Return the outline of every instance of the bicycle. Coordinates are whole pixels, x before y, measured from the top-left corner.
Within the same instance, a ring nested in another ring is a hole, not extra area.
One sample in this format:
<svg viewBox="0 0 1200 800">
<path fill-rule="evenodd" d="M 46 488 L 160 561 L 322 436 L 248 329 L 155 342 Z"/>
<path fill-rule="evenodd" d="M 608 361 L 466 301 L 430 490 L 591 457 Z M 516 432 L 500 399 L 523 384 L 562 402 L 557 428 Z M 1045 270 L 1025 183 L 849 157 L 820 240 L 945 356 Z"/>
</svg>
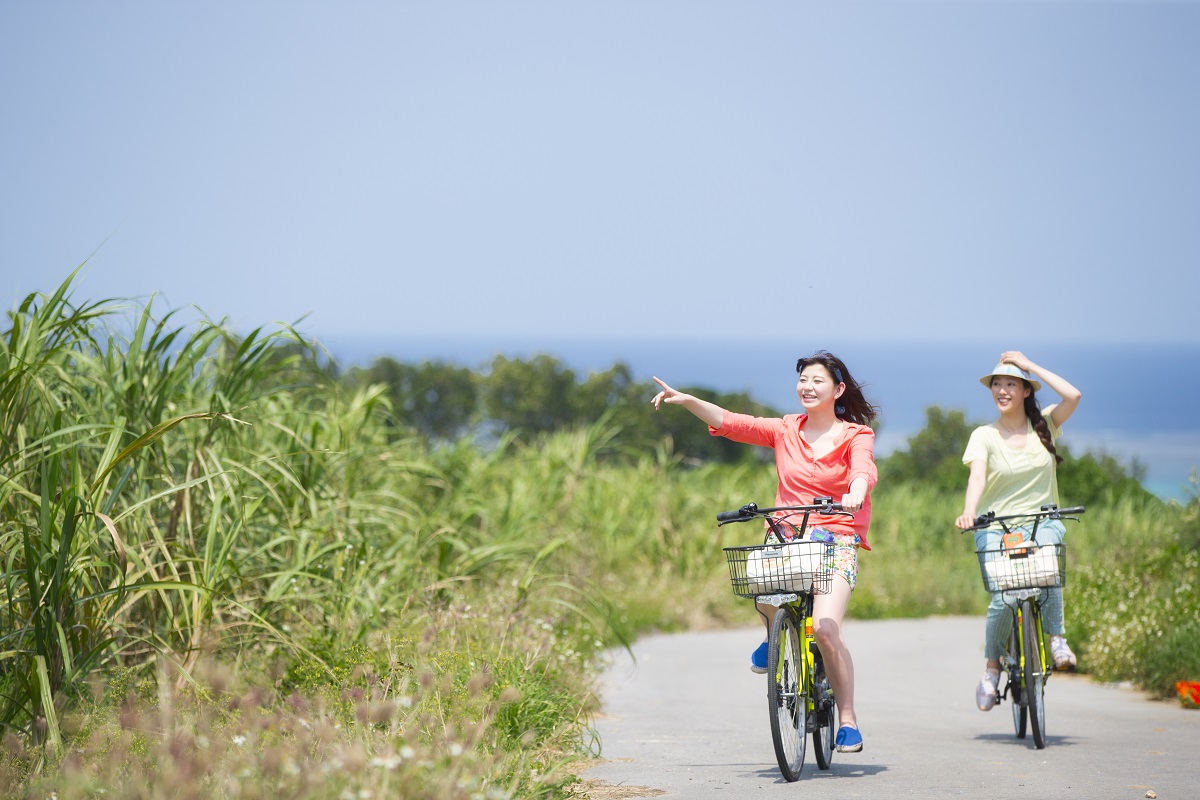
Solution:
<svg viewBox="0 0 1200 800">
<path fill-rule="evenodd" d="M 778 608 L 768 628 L 767 684 L 768 706 L 775 753 L 782 776 L 789 782 L 799 779 L 806 755 L 807 737 L 811 735 L 818 769 L 825 770 L 831 767 L 835 736 L 834 695 L 825 674 L 821 653 L 814 641 L 812 619 L 814 595 L 828 593 L 832 585 L 825 542 L 803 539 L 811 514 L 854 516 L 829 498 L 815 498 L 813 504 L 759 509 L 754 503 L 717 515 L 718 526 L 764 518 L 777 543 L 724 548 L 734 593 L 744 597 Z M 789 520 L 797 514 L 804 515 L 798 525 Z"/>
<path fill-rule="evenodd" d="M 1065 586 L 1066 572 L 1066 547 L 1060 543 L 1038 545 L 1036 540 L 1039 523 L 1045 519 L 1079 521 L 1074 516 L 1086 511 L 1082 506 L 1061 509 L 1050 503 L 1037 512 L 999 516 L 992 512 L 976 517 L 975 524 L 961 532 L 985 529 L 998 525 L 1003 531 L 1000 548 L 976 551 L 985 588 L 990 592 L 1001 594 L 1005 603 L 1015 614 L 1006 655 L 1001 661 L 1001 669 L 1006 678 L 1003 689 L 998 691 L 998 700 L 1006 700 L 1011 693 L 1014 728 L 1017 738 L 1024 739 L 1029 728 L 1036 749 L 1046 748 L 1044 690 L 1051 671 L 1043 631 L 1041 610 L 1046 598 L 1044 589 Z M 1032 521 L 1028 540 L 1019 532 Z M 1009 524 L 1021 520 L 1024 524 Z"/>
</svg>

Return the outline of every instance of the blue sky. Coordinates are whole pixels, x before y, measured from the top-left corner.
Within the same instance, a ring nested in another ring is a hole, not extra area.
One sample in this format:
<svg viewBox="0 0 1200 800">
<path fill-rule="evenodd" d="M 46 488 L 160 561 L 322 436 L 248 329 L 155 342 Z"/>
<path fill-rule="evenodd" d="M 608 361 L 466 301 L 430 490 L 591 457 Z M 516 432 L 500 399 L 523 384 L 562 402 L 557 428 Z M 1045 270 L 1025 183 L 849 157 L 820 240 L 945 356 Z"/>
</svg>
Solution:
<svg viewBox="0 0 1200 800">
<path fill-rule="evenodd" d="M 243 328 L 308 316 L 302 328 L 318 335 L 408 336 L 758 338 L 776 328 L 835 329 L 864 339 L 984 341 L 1036 330 L 1039 338 L 1076 342 L 1200 342 L 1194 315 L 1200 284 L 1200 2 L 705 2 L 280 2 L 9 2 L 0 4 L 0 272 L 11 305 L 29 291 L 49 291 L 89 257 L 77 291 L 82 298 L 160 296 L 164 307 L 198 306 Z"/>
</svg>

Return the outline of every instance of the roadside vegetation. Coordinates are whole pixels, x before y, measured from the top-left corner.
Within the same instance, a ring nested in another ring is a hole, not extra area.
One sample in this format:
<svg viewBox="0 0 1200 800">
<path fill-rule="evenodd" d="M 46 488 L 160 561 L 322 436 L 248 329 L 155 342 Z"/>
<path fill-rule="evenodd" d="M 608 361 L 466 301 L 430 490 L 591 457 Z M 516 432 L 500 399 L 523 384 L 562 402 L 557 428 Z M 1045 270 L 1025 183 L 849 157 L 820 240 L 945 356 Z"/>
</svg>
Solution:
<svg viewBox="0 0 1200 800">
<path fill-rule="evenodd" d="M 0 629 L 0 795 L 31 798 L 290 797 L 555 798 L 572 796 L 578 760 L 596 752 L 588 722 L 597 705 L 591 689 L 599 654 L 644 632 L 746 623 L 751 612 L 729 592 L 721 546 L 745 543 L 746 529 L 714 527 L 713 513 L 773 496 L 773 470 L 748 448 L 728 448 L 690 420 L 649 413 L 648 394 L 622 366 L 580 379 L 553 359 L 497 360 L 477 371 L 446 364 L 405 365 L 389 360 L 343 374 L 315 344 L 287 326 L 235 335 L 222 320 L 184 326 L 167 313 L 117 300 L 76 302 L 69 279 L 55 292 L 20 299 L 0 330 L 0 550 L 5 604 Z M 1196 549 L 1200 542 L 1200 493 L 1184 505 L 1162 503 L 1142 490 L 1132 469 L 1087 454 L 1070 460 L 1090 510 L 1072 532 L 1068 616 L 1083 666 L 1105 680 L 1131 680 L 1163 696 L 1177 680 L 1200 678 Z M 970 545 L 948 525 L 962 499 L 950 472 L 967 421 L 937 409 L 907 450 L 883 461 L 871 543 L 853 613 L 874 617 L 980 613 L 986 605 Z M 770 413 L 746 396 L 705 393 L 721 404 Z"/>
</svg>

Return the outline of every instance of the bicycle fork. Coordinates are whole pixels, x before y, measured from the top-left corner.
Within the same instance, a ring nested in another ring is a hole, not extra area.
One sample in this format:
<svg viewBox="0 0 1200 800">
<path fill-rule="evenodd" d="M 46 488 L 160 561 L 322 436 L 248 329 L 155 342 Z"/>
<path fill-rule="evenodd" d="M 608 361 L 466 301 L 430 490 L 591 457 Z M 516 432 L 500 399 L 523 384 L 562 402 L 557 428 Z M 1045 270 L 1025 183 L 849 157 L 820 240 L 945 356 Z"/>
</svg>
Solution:
<svg viewBox="0 0 1200 800">
<path fill-rule="evenodd" d="M 1053 670 L 1049 669 L 1046 654 L 1045 638 L 1042 623 L 1042 613 L 1032 613 L 1035 636 L 1035 640 L 1037 644 L 1036 653 L 1024 653 L 1025 659 L 1033 659 L 1035 668 L 1034 675 L 1039 677 L 1043 685 L 1047 682 Z"/>
</svg>

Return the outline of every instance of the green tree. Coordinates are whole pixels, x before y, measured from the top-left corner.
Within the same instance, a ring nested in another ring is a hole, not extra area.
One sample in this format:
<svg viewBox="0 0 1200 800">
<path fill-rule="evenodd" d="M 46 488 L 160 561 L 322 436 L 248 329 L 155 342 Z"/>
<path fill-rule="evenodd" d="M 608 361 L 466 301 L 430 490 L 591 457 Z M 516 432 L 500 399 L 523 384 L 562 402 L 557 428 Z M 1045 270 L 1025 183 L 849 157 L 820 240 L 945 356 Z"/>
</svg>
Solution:
<svg viewBox="0 0 1200 800">
<path fill-rule="evenodd" d="M 965 488 L 967 473 L 961 459 L 971 432 L 977 425 L 967 422 L 964 411 L 958 410 L 944 410 L 937 406 L 926 408 L 926 424 L 922 430 L 907 440 L 908 447 L 878 461 L 881 482 L 919 482 L 944 490 L 961 491 Z"/>
<path fill-rule="evenodd" d="M 394 409 L 394 423 L 413 429 L 429 440 L 454 440 L 465 434 L 478 419 L 479 390 L 480 378 L 473 370 L 441 362 L 424 362 L 418 366 L 398 362 L 391 358 L 379 358 L 357 379 L 370 383 L 380 383 L 387 386 Z"/>
<path fill-rule="evenodd" d="M 1079 457 L 1073 456 L 1065 445 L 1058 445 L 1057 450 L 1065 459 L 1058 467 L 1058 479 L 1063 505 L 1085 505 L 1110 504 L 1121 498 L 1144 502 L 1158 502 L 1153 494 L 1142 486 L 1141 479 L 1144 475 L 1144 467 L 1135 460 L 1126 465 L 1107 453 L 1087 453 Z"/>
<path fill-rule="evenodd" d="M 566 427 L 576 421 L 574 412 L 576 379 L 574 372 L 552 356 L 538 355 L 528 361 L 511 359 L 499 354 L 494 358 L 483 384 L 482 401 L 485 416 L 505 430 L 534 434 L 549 432 Z"/>
<path fill-rule="evenodd" d="M 590 373 L 584 381 L 576 385 L 573 391 L 571 415 L 573 424 L 591 424 L 606 412 L 615 408 L 621 411 L 622 422 L 628 425 L 633 421 L 625 419 L 627 411 L 632 411 L 645 393 L 645 387 L 633 380 L 629 367 L 623 363 L 617 363 L 605 371 Z"/>
</svg>

